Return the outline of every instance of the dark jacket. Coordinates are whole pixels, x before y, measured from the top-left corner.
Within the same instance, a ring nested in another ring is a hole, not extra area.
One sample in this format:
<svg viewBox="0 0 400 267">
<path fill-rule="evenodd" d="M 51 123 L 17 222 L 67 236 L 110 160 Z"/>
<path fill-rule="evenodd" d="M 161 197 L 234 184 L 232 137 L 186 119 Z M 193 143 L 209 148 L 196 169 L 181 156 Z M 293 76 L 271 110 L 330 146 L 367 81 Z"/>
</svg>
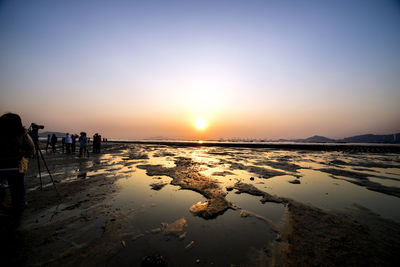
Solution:
<svg viewBox="0 0 400 267">
<path fill-rule="evenodd" d="M 25 134 L 15 137 L 2 137 L 0 141 L 0 168 L 17 168 L 20 162 L 22 157 L 30 158 L 35 152 L 34 144 L 30 136 L 26 132 Z"/>
</svg>

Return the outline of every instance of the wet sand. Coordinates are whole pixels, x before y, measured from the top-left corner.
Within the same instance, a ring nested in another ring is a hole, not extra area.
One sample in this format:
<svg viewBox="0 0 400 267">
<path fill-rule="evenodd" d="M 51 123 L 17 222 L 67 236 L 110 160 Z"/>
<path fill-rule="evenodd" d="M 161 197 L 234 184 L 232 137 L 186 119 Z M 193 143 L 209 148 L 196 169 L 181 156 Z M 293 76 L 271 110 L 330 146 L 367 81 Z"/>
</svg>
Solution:
<svg viewBox="0 0 400 267">
<path fill-rule="evenodd" d="M 384 151 L 359 149 L 315 150 L 292 148 L 190 146 L 150 144 L 104 143 L 102 154 L 91 154 L 89 158 L 79 158 L 75 155 L 44 153 L 61 199 L 57 195 L 47 174 L 41 170 L 44 187 L 41 191 L 36 161 L 31 161 L 26 177 L 28 206 L 22 215 L 18 226 L 13 227 L 11 216 L 2 216 L 1 233 L 5 238 L 2 258 L 15 265 L 22 266 L 48 265 L 53 266 L 138 266 L 156 262 L 170 266 L 350 266 L 395 266 L 397 253 L 400 249 L 400 200 L 398 192 L 400 185 L 400 154 L 391 150 Z"/>
</svg>

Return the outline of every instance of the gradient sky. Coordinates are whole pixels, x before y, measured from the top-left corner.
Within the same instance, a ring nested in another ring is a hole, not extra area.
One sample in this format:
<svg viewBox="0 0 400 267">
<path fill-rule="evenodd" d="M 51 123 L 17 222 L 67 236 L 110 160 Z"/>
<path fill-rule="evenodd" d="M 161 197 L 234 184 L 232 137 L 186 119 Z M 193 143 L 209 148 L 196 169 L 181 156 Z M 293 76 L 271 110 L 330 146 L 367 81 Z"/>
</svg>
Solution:
<svg viewBox="0 0 400 267">
<path fill-rule="evenodd" d="M 317 134 L 335 138 L 367 133 L 379 134 L 400 132 L 400 5 L 398 1 L 375 0 L 345 1 L 246 1 L 242 0 L 218 1 L 151 1 L 23 1 L 0 1 L 0 112 L 14 112 L 20 114 L 26 127 L 32 122 L 46 125 L 44 130 L 57 131 L 99 133 L 108 138 L 149 138 L 157 136 L 188 139 L 227 138 L 302 138 Z M 204 118 L 209 126 L 203 131 L 196 130 L 193 125 L 197 118 Z"/>
</svg>

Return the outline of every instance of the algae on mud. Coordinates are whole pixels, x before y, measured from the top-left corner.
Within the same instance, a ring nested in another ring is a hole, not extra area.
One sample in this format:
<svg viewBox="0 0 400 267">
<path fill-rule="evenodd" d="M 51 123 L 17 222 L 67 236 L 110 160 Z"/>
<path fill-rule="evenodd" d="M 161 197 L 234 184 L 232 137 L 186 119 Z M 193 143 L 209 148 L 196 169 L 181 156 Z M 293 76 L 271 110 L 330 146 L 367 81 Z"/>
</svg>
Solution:
<svg viewBox="0 0 400 267">
<path fill-rule="evenodd" d="M 208 219 L 214 218 L 223 213 L 228 209 L 233 207 L 231 203 L 225 199 L 226 194 L 215 179 L 200 174 L 198 170 L 198 163 L 193 162 L 192 159 L 180 157 L 175 160 L 176 167 L 166 168 L 160 165 L 138 165 L 137 168 L 141 168 L 146 170 L 148 175 L 153 176 L 166 175 L 172 178 L 171 184 L 180 186 L 183 189 L 189 189 L 201 193 L 208 200 L 204 203 L 196 203 L 189 209 L 193 214 Z"/>
</svg>

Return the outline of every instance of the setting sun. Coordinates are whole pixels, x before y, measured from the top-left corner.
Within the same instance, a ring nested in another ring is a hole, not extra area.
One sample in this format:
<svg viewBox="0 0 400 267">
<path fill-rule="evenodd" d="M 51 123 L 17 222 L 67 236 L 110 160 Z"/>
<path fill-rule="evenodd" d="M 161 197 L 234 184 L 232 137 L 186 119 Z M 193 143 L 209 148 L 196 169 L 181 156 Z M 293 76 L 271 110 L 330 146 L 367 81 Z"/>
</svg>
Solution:
<svg viewBox="0 0 400 267">
<path fill-rule="evenodd" d="M 199 130 L 204 130 L 206 128 L 207 124 L 205 120 L 206 119 L 200 118 L 196 120 L 194 126 L 195 124 L 195 127 Z"/>
</svg>

